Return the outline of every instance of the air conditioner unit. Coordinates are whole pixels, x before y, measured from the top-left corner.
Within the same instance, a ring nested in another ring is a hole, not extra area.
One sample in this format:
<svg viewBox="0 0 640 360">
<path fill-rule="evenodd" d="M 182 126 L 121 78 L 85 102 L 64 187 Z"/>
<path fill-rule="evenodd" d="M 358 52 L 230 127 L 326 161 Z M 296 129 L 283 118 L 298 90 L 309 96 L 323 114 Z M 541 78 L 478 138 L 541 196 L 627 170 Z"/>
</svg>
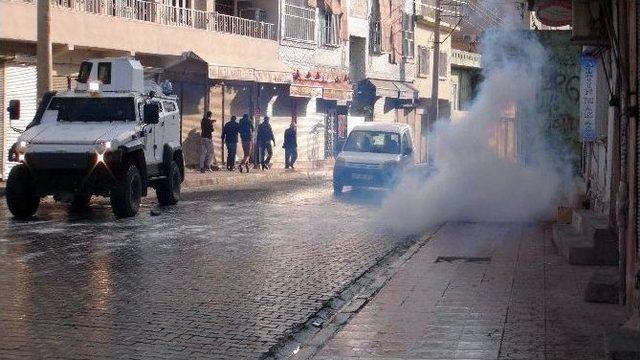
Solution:
<svg viewBox="0 0 640 360">
<path fill-rule="evenodd" d="M 258 8 L 244 8 L 246 9 L 241 9 L 239 12 L 239 16 L 242 18 L 256 21 L 261 22 L 266 22 L 267 17 L 266 15 L 266 11 L 262 9 Z"/>
<path fill-rule="evenodd" d="M 600 46 L 608 44 L 607 33 L 604 21 L 603 14 L 600 7 L 600 1 L 586 0 L 572 0 L 572 42 L 583 45 L 593 45 Z"/>
</svg>

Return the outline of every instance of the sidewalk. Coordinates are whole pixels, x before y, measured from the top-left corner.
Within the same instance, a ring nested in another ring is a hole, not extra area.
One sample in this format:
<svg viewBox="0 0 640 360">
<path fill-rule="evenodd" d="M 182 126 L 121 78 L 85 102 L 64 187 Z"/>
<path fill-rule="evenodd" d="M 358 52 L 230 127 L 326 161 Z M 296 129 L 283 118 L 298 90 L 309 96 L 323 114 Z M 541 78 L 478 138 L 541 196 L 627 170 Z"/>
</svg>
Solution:
<svg viewBox="0 0 640 360">
<path fill-rule="evenodd" d="M 219 186 L 220 187 L 245 186 L 258 186 L 267 182 L 280 182 L 291 181 L 314 180 L 323 180 L 330 179 L 332 175 L 332 170 L 331 166 L 325 166 L 321 168 L 307 168 L 303 167 L 295 170 L 288 170 L 281 168 L 276 168 L 264 171 L 257 169 L 252 169 L 248 174 L 237 171 L 230 172 L 225 170 L 203 173 L 193 169 L 186 169 L 185 180 L 182 186 L 184 191 L 193 191 L 203 187 Z M 0 197 L 5 196 L 6 181 L 0 181 Z"/>
<path fill-rule="evenodd" d="M 585 303 L 582 298 L 589 277 L 598 267 L 569 266 L 558 254 L 551 241 L 550 227 L 524 224 L 467 224 L 446 224 L 431 240 L 406 262 L 373 299 L 340 330 L 317 354 L 316 359 L 386 358 L 390 359 L 605 359 L 604 332 L 617 328 L 625 321 L 623 306 Z"/>
<path fill-rule="evenodd" d="M 184 191 L 190 191 L 201 187 L 220 186 L 220 187 L 256 185 L 264 184 L 266 182 L 279 182 L 299 180 L 319 180 L 330 179 L 332 174 L 332 170 L 329 166 L 325 168 L 304 168 L 293 170 L 289 170 L 281 168 L 276 168 L 263 171 L 259 169 L 250 169 L 250 173 L 241 173 L 237 170 L 232 172 L 224 170 L 202 173 L 193 169 L 186 169 L 185 178 L 183 185 Z"/>
</svg>

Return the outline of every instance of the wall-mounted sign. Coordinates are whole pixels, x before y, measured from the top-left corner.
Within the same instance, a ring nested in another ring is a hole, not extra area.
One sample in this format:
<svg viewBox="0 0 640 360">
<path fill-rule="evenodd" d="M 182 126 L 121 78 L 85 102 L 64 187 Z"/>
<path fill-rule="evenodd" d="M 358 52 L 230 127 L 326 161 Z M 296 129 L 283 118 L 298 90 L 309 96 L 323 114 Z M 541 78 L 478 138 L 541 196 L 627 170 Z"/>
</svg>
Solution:
<svg viewBox="0 0 640 360">
<path fill-rule="evenodd" d="M 290 96 L 297 97 L 311 98 L 318 97 L 322 97 L 322 88 L 320 87 L 309 86 L 292 84 L 290 87 Z"/>
<path fill-rule="evenodd" d="M 272 71 L 258 70 L 251 68 L 247 68 L 226 66 L 210 65 L 208 71 L 208 75 L 210 79 L 247 81 L 263 83 L 284 84 L 290 83 L 292 80 L 292 76 L 290 72 Z"/>
<path fill-rule="evenodd" d="M 326 100 L 349 101 L 353 101 L 353 91 L 344 89 L 340 89 L 330 88 L 323 88 L 322 98 Z"/>
<path fill-rule="evenodd" d="M 580 95 L 580 132 L 582 141 L 595 141 L 597 137 L 596 118 L 596 95 L 597 61 L 594 57 L 588 56 L 581 56 L 580 62 L 581 66 Z"/>
</svg>

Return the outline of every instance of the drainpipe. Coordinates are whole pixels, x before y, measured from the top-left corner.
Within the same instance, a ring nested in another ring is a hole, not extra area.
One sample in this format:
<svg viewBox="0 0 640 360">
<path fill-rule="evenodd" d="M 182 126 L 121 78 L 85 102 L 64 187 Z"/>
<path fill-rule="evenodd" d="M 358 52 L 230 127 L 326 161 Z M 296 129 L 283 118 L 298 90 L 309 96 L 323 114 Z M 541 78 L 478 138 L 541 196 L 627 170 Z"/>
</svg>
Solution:
<svg viewBox="0 0 640 360">
<path fill-rule="evenodd" d="M 38 102 L 46 92 L 51 91 L 52 77 L 52 54 L 51 31 L 51 5 L 49 0 L 38 0 L 37 3 L 37 97 Z"/>
</svg>

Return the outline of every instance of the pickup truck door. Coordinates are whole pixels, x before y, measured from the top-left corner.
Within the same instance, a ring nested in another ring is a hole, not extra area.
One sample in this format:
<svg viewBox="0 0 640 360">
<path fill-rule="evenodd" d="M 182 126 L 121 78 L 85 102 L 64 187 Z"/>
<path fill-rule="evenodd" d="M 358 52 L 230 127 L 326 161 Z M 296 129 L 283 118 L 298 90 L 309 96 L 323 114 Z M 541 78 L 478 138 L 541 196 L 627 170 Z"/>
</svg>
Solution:
<svg viewBox="0 0 640 360">
<path fill-rule="evenodd" d="M 402 135 L 401 145 L 402 153 L 402 158 L 401 163 L 403 168 L 411 167 L 414 163 L 413 156 L 413 146 L 411 140 L 411 136 L 409 135 L 409 131 L 405 131 Z"/>
</svg>

